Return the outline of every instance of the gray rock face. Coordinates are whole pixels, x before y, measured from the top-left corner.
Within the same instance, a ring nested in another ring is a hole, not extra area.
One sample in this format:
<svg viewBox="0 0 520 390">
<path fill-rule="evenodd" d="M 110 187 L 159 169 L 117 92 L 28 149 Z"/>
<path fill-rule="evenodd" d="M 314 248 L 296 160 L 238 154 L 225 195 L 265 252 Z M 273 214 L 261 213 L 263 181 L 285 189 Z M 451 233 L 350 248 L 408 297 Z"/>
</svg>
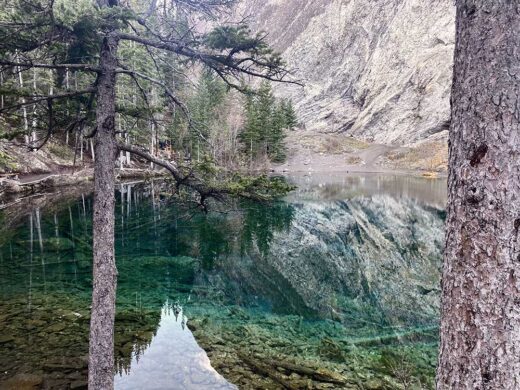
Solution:
<svg viewBox="0 0 520 390">
<path fill-rule="evenodd" d="M 239 14 L 250 16 L 249 22 L 254 31 L 268 31 L 271 44 L 282 53 L 290 68 L 296 69 L 296 77 L 304 81 L 305 87 L 277 86 L 278 93 L 293 98 L 302 123 L 308 130 L 318 132 L 339 132 L 382 143 L 411 144 L 447 130 L 449 123 L 449 101 L 452 73 L 455 23 L 455 8 L 451 0 L 244 0 L 238 7 Z"/>
</svg>

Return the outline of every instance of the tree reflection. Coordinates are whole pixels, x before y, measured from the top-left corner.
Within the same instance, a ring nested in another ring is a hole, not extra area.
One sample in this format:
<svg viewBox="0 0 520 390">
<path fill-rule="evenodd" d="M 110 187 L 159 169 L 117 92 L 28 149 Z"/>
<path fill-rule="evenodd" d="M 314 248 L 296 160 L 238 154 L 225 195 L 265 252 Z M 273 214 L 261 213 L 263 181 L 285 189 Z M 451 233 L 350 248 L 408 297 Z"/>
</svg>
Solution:
<svg viewBox="0 0 520 390">
<path fill-rule="evenodd" d="M 254 243 L 261 254 L 265 255 L 269 252 L 269 248 L 275 232 L 280 232 L 287 231 L 290 227 L 293 217 L 294 212 L 292 204 L 281 202 L 272 202 L 267 205 L 261 203 L 245 202 L 241 203 L 244 211 L 244 216 L 241 235 L 241 252 L 242 254 L 252 249 Z"/>
<path fill-rule="evenodd" d="M 139 359 L 157 332 L 165 302 L 174 302 L 189 309 L 195 302 L 219 306 L 223 289 L 207 281 L 207 277 L 225 269 L 226 260 L 257 250 L 266 255 L 275 232 L 288 229 L 292 216 L 292 206 L 283 203 L 257 204 L 250 202 L 234 202 L 217 205 L 207 214 L 166 198 L 161 183 L 145 184 L 120 185 L 116 215 L 116 255 L 119 274 L 115 331 L 116 366 L 119 373 L 130 372 L 132 358 Z M 0 358 L 0 382 L 21 372 L 39 372 L 46 384 L 63 386 L 86 378 L 87 370 L 85 357 L 88 352 L 88 332 L 91 285 L 92 241 L 91 223 L 92 199 L 88 192 L 70 193 L 54 199 L 42 197 L 0 213 L 1 226 L 0 255 L 2 267 L 0 274 L 0 321 L 3 331 L 0 340 L 4 352 Z M 237 302 L 241 297 L 232 297 Z"/>
</svg>

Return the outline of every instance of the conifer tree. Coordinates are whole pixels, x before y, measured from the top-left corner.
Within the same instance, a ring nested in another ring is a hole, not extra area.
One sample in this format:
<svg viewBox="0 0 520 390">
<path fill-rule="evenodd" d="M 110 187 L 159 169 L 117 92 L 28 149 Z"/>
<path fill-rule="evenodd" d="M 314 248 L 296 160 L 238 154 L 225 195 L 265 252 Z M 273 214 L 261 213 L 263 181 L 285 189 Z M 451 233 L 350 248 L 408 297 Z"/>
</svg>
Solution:
<svg viewBox="0 0 520 390">
<path fill-rule="evenodd" d="M 75 132 L 82 144 L 84 139 L 95 139 L 93 238 L 93 284 L 89 355 L 89 389 L 113 389 L 113 363 L 115 302 L 117 275 L 114 247 L 115 164 L 120 152 L 132 153 L 168 170 L 179 186 L 186 186 L 197 192 L 202 208 L 206 199 L 226 192 L 225 188 L 215 186 L 202 179 L 192 170 L 184 170 L 168 161 L 158 158 L 154 151 L 132 144 L 133 139 L 119 139 L 123 130 L 128 134 L 129 128 L 142 128 L 144 139 L 156 139 L 160 122 L 166 115 L 156 110 L 166 101 L 184 115 L 189 128 L 192 121 L 187 105 L 175 92 L 166 74 L 173 70 L 171 63 L 197 64 L 212 70 L 230 87 L 242 89 L 243 77 L 258 77 L 274 81 L 284 81 L 288 73 L 279 56 L 269 48 L 263 35 L 252 36 L 246 26 L 218 26 L 206 34 L 198 34 L 192 25 L 181 35 L 177 29 L 178 15 L 187 12 L 196 13 L 199 18 L 209 18 L 233 0 L 204 1 L 200 0 L 143 1 L 95 0 L 2 0 L 0 23 L 0 74 L 12 79 L 12 88 L 5 93 L 0 115 L 12 127 L 19 128 L 27 146 L 32 149 L 41 148 L 53 134 Z M 36 69 L 36 88 L 29 83 L 29 76 Z M 127 45 L 140 50 L 126 56 Z M 30 112 L 36 118 L 34 127 L 29 125 Z M 37 76 L 47 74 L 50 86 Z M 71 73 L 76 80 L 70 84 Z"/>
<path fill-rule="evenodd" d="M 438 390 L 485 390 L 519 389 L 520 382 L 520 201 L 519 151 L 520 147 L 519 97 L 520 83 L 518 72 L 520 45 L 520 6 L 518 1 L 503 0 L 485 1 L 456 0 L 456 37 L 454 75 L 451 100 L 451 119 L 449 153 L 448 203 L 446 225 L 446 239 L 442 279 L 442 298 L 439 357 L 436 386 Z"/>
<path fill-rule="evenodd" d="M 286 136 L 285 131 L 287 128 L 287 120 L 282 103 L 274 105 L 269 122 L 268 137 L 269 151 L 268 156 L 271 161 L 276 162 L 283 162 L 286 157 L 284 141 Z"/>
<path fill-rule="evenodd" d="M 200 160 L 200 154 L 208 151 L 209 144 L 208 142 L 211 135 L 212 127 L 216 124 L 219 108 L 222 104 L 226 96 L 226 85 L 209 70 L 204 70 L 197 84 L 194 96 L 188 105 L 192 116 L 193 125 L 190 130 L 190 151 L 197 154 L 197 160 Z"/>
<path fill-rule="evenodd" d="M 289 130 L 293 130 L 297 125 L 298 124 L 296 112 L 295 111 L 291 100 L 289 99 L 283 99 L 281 102 L 281 108 L 283 112 L 284 116 L 284 128 L 288 129 Z"/>
<path fill-rule="evenodd" d="M 294 127 L 296 123 L 296 117 L 290 101 L 283 100 L 279 103 L 275 98 L 270 85 L 268 82 L 263 82 L 257 92 L 248 94 L 245 105 L 246 117 L 246 122 L 240 137 L 243 147 L 244 152 L 253 160 L 258 158 L 265 157 L 274 162 L 283 162 L 286 156 L 284 142 L 286 135 L 285 131 Z"/>
</svg>

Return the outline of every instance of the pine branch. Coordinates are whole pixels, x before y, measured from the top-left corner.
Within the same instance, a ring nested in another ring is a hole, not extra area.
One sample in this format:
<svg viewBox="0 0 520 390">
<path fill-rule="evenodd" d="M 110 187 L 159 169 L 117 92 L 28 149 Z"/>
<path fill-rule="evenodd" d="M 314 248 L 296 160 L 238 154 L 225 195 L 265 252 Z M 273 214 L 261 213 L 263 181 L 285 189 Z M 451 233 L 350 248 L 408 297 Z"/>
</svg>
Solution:
<svg viewBox="0 0 520 390">
<path fill-rule="evenodd" d="M 303 86 L 302 82 L 285 79 L 289 75 L 289 71 L 279 66 L 254 57 L 241 58 L 237 58 L 233 56 L 207 53 L 194 50 L 176 40 L 155 40 L 125 33 L 119 33 L 118 37 L 123 40 L 132 41 L 147 46 L 172 52 L 185 57 L 201 62 L 212 69 L 219 72 L 223 76 L 230 74 L 236 77 L 242 74 L 265 79 L 270 81 L 281 82 Z M 259 67 L 261 70 L 254 70 Z M 246 65 L 246 61 L 251 63 Z"/>
</svg>

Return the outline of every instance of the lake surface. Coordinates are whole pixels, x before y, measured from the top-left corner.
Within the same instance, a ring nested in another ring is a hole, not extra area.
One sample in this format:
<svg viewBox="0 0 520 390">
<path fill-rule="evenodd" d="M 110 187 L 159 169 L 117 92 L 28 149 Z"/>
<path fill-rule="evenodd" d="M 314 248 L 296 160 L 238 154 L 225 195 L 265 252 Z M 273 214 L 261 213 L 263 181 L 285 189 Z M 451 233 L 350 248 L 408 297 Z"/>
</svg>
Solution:
<svg viewBox="0 0 520 390">
<path fill-rule="evenodd" d="M 290 177 L 299 188 L 283 201 L 263 204 L 232 200 L 212 206 L 207 214 L 196 210 L 193 205 L 172 200 L 164 183 L 130 183 L 118 187 L 116 214 L 116 254 L 119 274 L 115 335 L 116 389 L 269 389 L 288 388 L 345 389 L 433 388 L 438 329 L 439 285 L 447 181 L 388 175 L 343 175 Z M 28 198 L 0 211 L 0 388 L 85 389 L 91 283 L 92 198 L 87 188 L 41 197 Z"/>
</svg>

